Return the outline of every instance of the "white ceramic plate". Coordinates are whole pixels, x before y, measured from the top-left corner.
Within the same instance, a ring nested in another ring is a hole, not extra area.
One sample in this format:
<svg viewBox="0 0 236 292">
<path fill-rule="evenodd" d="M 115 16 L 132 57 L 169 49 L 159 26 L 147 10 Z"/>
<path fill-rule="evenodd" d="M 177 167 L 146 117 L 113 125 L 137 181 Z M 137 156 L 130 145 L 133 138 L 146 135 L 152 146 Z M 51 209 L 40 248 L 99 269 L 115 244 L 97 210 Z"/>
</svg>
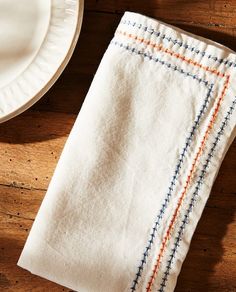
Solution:
<svg viewBox="0 0 236 292">
<path fill-rule="evenodd" d="M 38 100 L 53 84 L 61 74 L 68 62 L 72 54 L 79 36 L 82 21 L 83 11 L 83 0 L 0 0 L 0 105 L 0 122 L 3 122 L 17 115 L 28 108 Z"/>
</svg>

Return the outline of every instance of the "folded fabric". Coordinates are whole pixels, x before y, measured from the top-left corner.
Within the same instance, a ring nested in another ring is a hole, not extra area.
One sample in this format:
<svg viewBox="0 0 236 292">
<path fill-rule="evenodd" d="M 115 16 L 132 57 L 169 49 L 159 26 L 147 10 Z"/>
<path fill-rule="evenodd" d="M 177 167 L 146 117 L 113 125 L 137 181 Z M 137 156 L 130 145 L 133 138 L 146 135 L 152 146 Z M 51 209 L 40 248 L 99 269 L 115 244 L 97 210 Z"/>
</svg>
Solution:
<svg viewBox="0 0 236 292">
<path fill-rule="evenodd" d="M 19 260 L 18 265 L 40 276 L 80 292 L 161 291 L 173 291 L 183 262 L 189 248 L 190 242 L 207 200 L 213 183 L 225 154 L 236 133 L 235 129 L 236 119 L 235 113 L 236 101 L 236 54 L 229 49 L 213 42 L 185 32 L 179 29 L 139 14 L 126 11 L 109 46 L 104 55 L 79 114 L 67 141 L 45 197 L 39 211 Z"/>
</svg>

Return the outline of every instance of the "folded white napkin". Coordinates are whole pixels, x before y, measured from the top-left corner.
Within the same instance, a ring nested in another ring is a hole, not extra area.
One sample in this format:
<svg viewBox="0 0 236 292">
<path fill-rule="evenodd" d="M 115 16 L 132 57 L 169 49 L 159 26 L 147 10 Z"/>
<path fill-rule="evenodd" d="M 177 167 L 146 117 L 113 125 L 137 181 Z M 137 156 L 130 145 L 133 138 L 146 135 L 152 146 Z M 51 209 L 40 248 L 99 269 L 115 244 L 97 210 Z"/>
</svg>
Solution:
<svg viewBox="0 0 236 292">
<path fill-rule="evenodd" d="M 103 58 L 64 149 L 49 187 L 32 228 L 18 263 L 22 267 L 38 275 L 80 292 L 161 291 L 173 291 L 193 234 L 224 156 L 235 135 L 236 117 L 235 113 L 236 101 L 236 55 L 230 50 L 218 44 L 187 33 L 181 30 L 144 16 L 126 11 Z"/>
</svg>

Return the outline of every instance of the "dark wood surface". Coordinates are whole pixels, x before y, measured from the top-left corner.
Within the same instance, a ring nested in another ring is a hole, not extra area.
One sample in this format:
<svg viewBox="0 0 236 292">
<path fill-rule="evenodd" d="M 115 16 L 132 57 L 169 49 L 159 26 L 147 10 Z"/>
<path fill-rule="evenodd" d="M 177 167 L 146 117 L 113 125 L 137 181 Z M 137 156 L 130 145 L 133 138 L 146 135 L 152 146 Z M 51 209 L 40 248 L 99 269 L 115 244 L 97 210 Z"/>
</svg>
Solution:
<svg viewBox="0 0 236 292">
<path fill-rule="evenodd" d="M 80 108 L 100 60 L 122 15 L 125 10 L 139 12 L 177 26 L 189 31 L 219 42 L 236 51 L 236 1 L 232 0 L 191 1 L 185 0 L 150 0 L 144 1 L 136 0 L 85 0 L 85 12 L 81 35 L 73 57 L 68 66 L 60 78 L 50 91 L 31 109 L 10 121 L 0 125 L 0 291 L 70 291 L 53 283 L 35 276 L 15 265 L 17 261 L 34 219 L 45 193 L 64 144 Z M 236 168 L 236 143 L 234 142 L 227 154 L 222 165 L 202 217 L 195 232 L 189 252 L 183 266 L 175 292 L 187 292 L 212 291 L 217 292 L 236 291 L 236 193 L 236 182 L 235 178 Z"/>
</svg>

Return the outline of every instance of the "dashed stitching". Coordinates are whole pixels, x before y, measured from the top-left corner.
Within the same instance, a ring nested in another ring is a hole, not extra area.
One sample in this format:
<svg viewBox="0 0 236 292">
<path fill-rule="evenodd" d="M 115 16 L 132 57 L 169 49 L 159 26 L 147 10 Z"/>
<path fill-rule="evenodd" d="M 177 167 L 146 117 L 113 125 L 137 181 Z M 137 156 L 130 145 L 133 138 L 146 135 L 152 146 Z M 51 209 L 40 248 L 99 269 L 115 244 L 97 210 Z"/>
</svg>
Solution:
<svg viewBox="0 0 236 292">
<path fill-rule="evenodd" d="M 178 162 L 171 180 L 170 187 L 169 185 L 168 191 L 165 198 L 160 211 L 156 219 L 149 238 L 148 244 L 145 249 L 141 260 L 141 264 L 138 267 L 138 268 L 135 279 L 134 279 L 132 284 L 131 291 L 135 291 L 143 270 L 148 256 L 155 238 L 158 226 L 160 226 L 160 222 L 163 217 L 165 211 L 170 201 L 171 196 L 179 174 L 179 172 L 182 166 L 185 155 L 187 151 L 190 146 L 190 143 L 192 139 L 199 124 L 202 115 L 205 111 L 207 106 L 212 89 L 212 85 L 209 90 L 202 106 L 191 130 L 189 135 L 186 140 L 182 153 L 180 155 Z"/>
<path fill-rule="evenodd" d="M 163 65 L 165 65 L 169 68 L 191 77 L 196 80 L 205 84 L 209 89 L 207 95 L 201 108 L 199 113 L 196 118 L 193 126 L 188 137 L 187 137 L 185 145 L 179 159 L 173 176 L 165 199 L 159 214 L 158 215 L 155 222 L 150 235 L 150 238 L 144 252 L 141 260 L 141 264 L 138 266 L 138 270 L 132 284 L 131 291 L 135 291 L 140 277 L 142 273 L 144 264 L 145 264 L 150 250 L 152 246 L 154 239 L 156 235 L 157 229 L 163 216 L 169 202 L 180 170 L 183 162 L 184 157 L 190 145 L 192 139 L 199 124 L 201 117 L 205 111 L 208 104 L 211 92 L 212 92 L 213 84 L 209 86 L 207 81 L 200 79 L 195 75 L 190 74 L 184 71 L 176 66 L 172 66 L 168 63 L 161 61 L 161 60 L 141 51 L 140 51 L 122 43 L 117 42 L 112 40 L 111 44 L 112 43 L 126 49 L 127 50 L 132 52 L 143 56 L 148 58 L 154 61 L 159 62 Z"/>
<path fill-rule="evenodd" d="M 195 62 L 182 56 L 182 60 L 191 64 L 197 66 L 218 76 L 222 77 L 226 76 L 226 79 L 223 90 L 220 96 L 215 109 L 213 113 L 209 124 L 202 140 L 201 145 L 198 150 L 190 170 L 190 174 L 187 177 L 184 188 L 183 192 L 182 192 L 176 208 L 165 236 L 162 242 L 160 252 L 157 257 L 156 263 L 153 270 L 152 274 L 146 288 L 147 291 L 151 291 L 151 289 L 157 275 L 158 270 L 165 248 L 170 236 L 171 236 L 171 232 L 173 227 L 183 200 L 187 191 L 188 185 L 190 184 L 195 167 L 198 160 L 203 150 L 208 137 L 211 130 L 213 126 L 219 110 L 220 106 L 225 94 L 228 87 L 229 81 L 229 75 L 222 74 L 215 70 L 210 69 L 209 67 L 205 68 L 204 69 L 202 65 Z M 133 35 L 120 32 L 126 36 L 134 39 L 140 42 L 145 42 L 147 46 L 152 46 L 156 48 L 157 44 L 151 43 L 151 42 Z M 127 44 L 126 49 L 139 54 L 150 57 L 148 54 L 137 50 L 134 48 L 130 48 Z M 180 55 L 167 50 L 162 47 L 158 46 L 158 49 L 163 51 L 176 57 L 177 58 L 181 57 Z M 135 276 L 139 278 L 146 260 L 141 260 L 141 268 Z M 135 291 L 136 285 L 138 284 L 138 280 L 135 279 L 131 288 L 132 291 Z M 152 246 L 153 240 L 155 236 L 152 232 L 150 241 Z M 120 46 L 125 48 L 125 44 L 114 42 L 115 44 L 119 44 Z M 147 254 L 145 250 L 144 257 L 148 257 L 148 252 Z M 165 61 L 163 65 L 166 63 Z M 153 59 L 153 57 L 150 58 Z"/>
<path fill-rule="evenodd" d="M 207 54 L 206 51 L 202 51 L 176 38 L 173 38 L 165 34 L 155 30 L 155 29 L 150 26 L 149 27 L 140 23 L 130 21 L 130 20 L 123 19 L 122 21 L 121 19 L 121 24 L 125 24 L 126 25 L 135 27 L 149 33 L 150 35 L 154 35 L 158 38 L 160 38 L 167 41 L 179 46 L 179 47 L 183 47 L 188 50 L 195 53 L 195 54 L 199 54 L 206 58 L 211 59 L 220 64 L 223 64 L 228 66 L 229 67 L 236 67 L 236 63 L 226 58 L 219 58 L 210 54 Z"/>
<path fill-rule="evenodd" d="M 220 96 L 215 109 L 211 118 L 210 122 L 204 135 L 203 139 L 195 157 L 188 176 L 182 193 L 179 199 L 175 210 L 167 230 L 161 245 L 160 251 L 157 257 L 156 262 L 154 266 L 152 274 L 146 288 L 147 292 L 151 291 L 153 285 L 159 269 L 160 264 L 168 242 L 171 236 L 171 233 L 177 219 L 178 215 L 180 209 L 185 196 L 187 192 L 187 189 L 191 181 L 196 165 L 197 161 L 200 157 L 205 145 L 210 132 L 213 126 L 221 104 L 229 84 L 229 75 L 221 73 L 215 69 L 210 68 L 196 62 L 170 50 L 163 47 L 162 45 L 151 42 L 151 41 L 123 31 L 117 30 L 116 35 L 121 35 L 139 42 L 163 52 L 183 61 L 203 69 L 206 71 L 216 75 L 222 78 L 226 76 L 226 78 L 223 90 Z M 134 281 L 134 285 L 137 285 L 135 279 Z M 135 276 L 139 276 L 139 271 Z M 145 262 L 142 262 L 142 266 L 143 266 Z M 134 289 L 132 285 L 131 290 Z M 153 238 L 150 239 L 153 241 Z"/>
<path fill-rule="evenodd" d="M 170 271 L 172 265 L 181 240 L 186 226 L 189 222 L 189 216 L 193 209 L 196 201 L 197 196 L 199 196 L 199 192 L 202 185 L 203 184 L 206 173 L 216 148 L 225 129 L 235 108 L 236 102 L 236 97 L 235 97 L 221 125 L 213 143 L 208 154 L 197 181 L 196 186 L 185 214 L 183 217 L 182 223 L 179 228 L 177 232 L 177 236 L 175 238 L 174 245 L 172 249 L 168 260 L 167 263 L 165 272 L 163 273 L 164 275 L 161 282 L 159 292 L 164 292 Z"/>
<path fill-rule="evenodd" d="M 141 38 L 136 35 L 131 34 L 123 31 L 118 30 L 115 34 L 116 35 L 121 35 L 139 42 L 140 43 L 142 43 L 148 46 L 163 52 L 178 59 L 180 59 L 185 62 L 187 63 L 205 70 L 206 71 L 214 74 L 220 77 L 225 77 L 225 74 L 218 71 L 218 70 L 208 67 L 210 66 L 205 66 L 191 59 L 186 57 L 167 48 L 163 47 L 163 45 L 152 42 L 143 38 Z"/>
<path fill-rule="evenodd" d="M 156 277 L 157 276 L 160 264 L 169 239 L 170 239 L 171 233 L 175 223 L 181 206 L 188 189 L 189 185 L 191 182 L 193 174 L 195 170 L 196 165 L 204 149 L 207 140 L 209 136 L 210 132 L 213 127 L 221 105 L 223 99 L 226 93 L 226 91 L 228 87 L 230 78 L 227 74 L 226 78 L 222 92 L 220 95 L 215 108 L 212 115 L 209 123 L 204 135 L 192 164 L 189 174 L 187 177 L 183 190 L 177 204 L 176 208 L 172 217 L 161 245 L 160 251 L 157 257 L 152 274 L 146 288 L 146 291 L 149 292 L 151 291 Z"/>
<path fill-rule="evenodd" d="M 185 71 L 179 67 L 175 65 L 173 65 L 167 62 L 161 60 L 160 58 L 156 57 L 153 56 L 146 52 L 144 52 L 140 50 L 138 50 L 122 43 L 115 41 L 112 40 L 111 43 L 112 44 L 116 45 L 138 55 L 140 55 L 151 60 L 164 66 L 180 73 L 187 77 L 190 77 L 196 80 L 200 83 L 204 83 L 206 87 L 207 86 L 209 85 L 209 82 L 201 78 L 197 77 L 197 75 L 196 74 L 192 74 L 189 72 Z"/>
</svg>

